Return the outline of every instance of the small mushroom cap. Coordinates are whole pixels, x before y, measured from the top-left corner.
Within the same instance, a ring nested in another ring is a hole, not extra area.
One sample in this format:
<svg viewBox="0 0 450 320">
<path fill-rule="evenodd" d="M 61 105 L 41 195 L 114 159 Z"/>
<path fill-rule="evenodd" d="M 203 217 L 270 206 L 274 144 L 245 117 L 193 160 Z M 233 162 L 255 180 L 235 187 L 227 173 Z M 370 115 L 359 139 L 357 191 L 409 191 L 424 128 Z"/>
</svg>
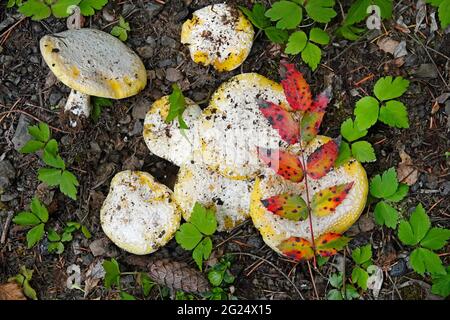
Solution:
<svg viewBox="0 0 450 320">
<path fill-rule="evenodd" d="M 261 169 L 265 168 L 259 160 L 257 153 L 257 147 L 272 148 L 288 147 L 287 143 L 282 140 L 277 130 L 273 128 L 261 112 L 257 103 L 258 99 L 270 101 L 278 104 L 286 110 L 290 110 L 283 89 L 280 84 L 270 80 L 261 75 L 254 73 L 246 73 L 235 76 L 221 85 L 215 92 L 212 97 L 209 105 L 203 112 L 199 126 L 200 142 L 200 150 L 194 154 L 201 156 L 205 164 L 213 170 L 218 171 L 223 175 L 236 179 L 246 179 L 256 176 Z M 300 113 L 292 114 L 297 121 L 300 117 Z"/>
<path fill-rule="evenodd" d="M 136 94 L 146 86 L 147 80 L 146 70 L 139 56 L 117 38 L 103 31 L 85 28 L 64 31 L 60 33 L 43 36 L 40 41 L 40 50 L 45 61 L 57 78 L 67 86 L 82 93 L 94 96 L 117 99 L 125 98 Z"/>
<path fill-rule="evenodd" d="M 145 143 L 152 153 L 173 163 L 179 166 L 190 158 L 194 149 L 198 146 L 198 130 L 197 121 L 202 111 L 198 105 L 190 99 L 186 98 L 186 109 L 182 116 L 189 129 L 180 129 L 178 119 L 174 119 L 171 123 L 166 123 L 166 119 L 170 109 L 169 96 L 164 96 L 153 103 L 145 117 L 143 134 Z"/>
<path fill-rule="evenodd" d="M 203 8 L 194 12 L 192 19 L 186 21 L 182 27 L 181 38 L 181 42 L 189 45 L 191 57 L 194 62 L 207 66 L 211 65 L 219 71 L 230 71 L 240 66 L 247 57 L 251 50 L 254 34 L 253 26 L 239 10 L 226 4 L 215 4 Z"/>
<path fill-rule="evenodd" d="M 173 237 L 180 224 L 181 212 L 173 200 L 171 190 L 165 186 L 155 181 L 151 175 L 145 172 L 127 170 L 117 173 L 112 180 L 109 193 L 100 211 L 100 218 L 103 231 L 117 246 L 131 253 L 140 255 L 152 253 L 165 244 Z"/>
<path fill-rule="evenodd" d="M 184 219 L 188 221 L 196 201 L 207 207 L 215 207 L 219 231 L 228 231 L 247 219 L 249 215 L 250 195 L 252 188 L 253 182 L 245 180 L 232 180 L 222 176 L 216 172 L 211 171 L 195 164 L 188 162 L 181 166 L 176 183 L 174 187 L 174 199 L 182 210 Z"/>
<path fill-rule="evenodd" d="M 251 195 L 250 214 L 255 226 L 260 232 L 266 244 L 277 252 L 281 253 L 277 246 L 283 241 L 291 237 L 300 237 L 311 241 L 308 219 L 298 222 L 282 218 L 269 211 L 262 205 L 261 200 L 286 192 L 300 195 L 306 200 L 306 189 L 304 180 L 298 184 L 285 180 L 268 168 L 262 178 L 257 178 Z M 320 190 L 344 183 L 355 182 L 347 196 L 332 214 L 320 217 L 312 214 L 312 222 L 315 238 L 329 232 L 343 233 L 358 219 L 365 206 L 368 192 L 368 182 L 365 170 L 358 161 L 351 159 L 345 164 L 337 168 L 333 168 L 327 175 L 318 180 L 308 179 L 308 183 L 310 199 Z M 325 136 L 318 136 L 309 143 L 305 151 L 305 158 L 323 144 L 332 139 Z M 294 146 L 291 151 L 298 150 L 299 146 Z"/>
</svg>

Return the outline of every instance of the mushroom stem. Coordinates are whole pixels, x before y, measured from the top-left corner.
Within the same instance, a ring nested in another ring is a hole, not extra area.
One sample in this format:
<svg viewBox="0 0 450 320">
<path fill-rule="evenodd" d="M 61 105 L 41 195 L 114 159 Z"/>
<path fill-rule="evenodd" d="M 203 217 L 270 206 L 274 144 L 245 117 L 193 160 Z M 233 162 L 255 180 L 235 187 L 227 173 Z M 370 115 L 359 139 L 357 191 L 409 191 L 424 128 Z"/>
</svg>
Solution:
<svg viewBox="0 0 450 320">
<path fill-rule="evenodd" d="M 91 107 L 90 102 L 90 96 L 86 94 L 79 92 L 80 91 L 71 90 L 70 94 L 67 100 L 65 107 L 65 112 L 70 112 L 78 118 L 79 117 L 83 116 L 87 118 L 90 116 Z M 73 128 L 77 126 L 77 121 L 70 120 L 70 124 Z"/>
</svg>

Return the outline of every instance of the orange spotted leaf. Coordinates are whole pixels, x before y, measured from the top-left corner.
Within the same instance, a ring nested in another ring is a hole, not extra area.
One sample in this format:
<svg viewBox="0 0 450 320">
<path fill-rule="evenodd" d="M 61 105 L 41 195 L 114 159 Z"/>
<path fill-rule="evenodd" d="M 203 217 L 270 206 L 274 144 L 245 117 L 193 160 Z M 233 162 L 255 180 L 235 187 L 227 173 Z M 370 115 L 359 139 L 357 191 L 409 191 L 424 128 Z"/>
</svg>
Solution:
<svg viewBox="0 0 450 320">
<path fill-rule="evenodd" d="M 270 211 L 276 215 L 291 220 L 296 221 L 305 220 L 308 216 L 308 211 L 306 203 L 301 196 L 297 195 L 293 195 L 288 193 L 278 195 L 265 199 L 261 200 L 261 203 Z"/>
<path fill-rule="evenodd" d="M 311 213 L 319 217 L 322 217 L 333 213 L 336 209 L 342 202 L 346 198 L 352 187 L 354 182 L 337 185 L 321 190 L 314 194 L 311 204 Z"/>
<path fill-rule="evenodd" d="M 304 176 L 302 167 L 301 163 L 299 159 L 296 155 L 276 149 L 258 148 L 258 154 L 259 158 L 278 174 L 284 178 L 293 182 L 297 183 L 302 181 Z"/>
<path fill-rule="evenodd" d="M 260 110 L 273 128 L 277 130 L 283 140 L 290 144 L 296 144 L 299 140 L 299 129 L 298 124 L 293 118 L 290 112 L 287 111 L 278 105 L 273 103 L 262 100 L 258 100 L 258 103 Z"/>
<path fill-rule="evenodd" d="M 326 233 L 319 237 L 320 238 L 315 239 L 316 253 L 324 257 L 329 257 L 336 254 L 338 251 L 343 249 L 348 243 L 351 239 L 340 234 L 336 233 Z"/>
<path fill-rule="evenodd" d="M 314 251 L 309 241 L 303 238 L 297 237 L 292 237 L 283 241 L 277 248 L 286 256 L 296 261 L 307 260 L 311 259 L 314 255 Z"/>
<path fill-rule="evenodd" d="M 301 135 L 302 141 L 307 142 L 311 141 L 318 134 L 321 123 L 325 113 L 324 111 L 306 111 L 301 120 Z"/>
<path fill-rule="evenodd" d="M 285 62 L 282 62 L 280 68 L 281 83 L 283 87 L 286 98 L 292 109 L 305 111 L 310 109 L 312 102 L 312 96 L 309 85 L 304 78 L 301 72 L 298 71 L 293 64 L 289 64 Z"/>
<path fill-rule="evenodd" d="M 334 165 L 338 155 L 339 148 L 337 144 L 334 140 L 330 140 L 330 141 L 324 144 L 317 149 L 308 157 L 307 162 L 307 173 L 311 178 L 315 179 L 319 179 L 326 175 Z"/>
</svg>

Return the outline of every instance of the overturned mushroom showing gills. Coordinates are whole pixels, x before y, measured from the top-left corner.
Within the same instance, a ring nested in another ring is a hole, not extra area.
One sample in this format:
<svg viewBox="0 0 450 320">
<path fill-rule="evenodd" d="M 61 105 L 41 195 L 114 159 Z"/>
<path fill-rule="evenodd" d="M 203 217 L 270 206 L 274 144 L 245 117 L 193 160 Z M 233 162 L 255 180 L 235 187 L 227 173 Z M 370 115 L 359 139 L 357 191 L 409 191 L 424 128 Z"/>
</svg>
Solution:
<svg viewBox="0 0 450 320">
<path fill-rule="evenodd" d="M 78 123 L 77 118 L 82 117 L 89 117 L 90 109 L 89 96 L 94 96 L 115 99 L 127 98 L 136 94 L 146 86 L 147 81 L 146 70 L 140 58 L 122 42 L 112 35 L 99 30 L 84 28 L 64 31 L 60 33 L 44 36 L 40 41 L 40 50 L 45 61 L 57 78 L 72 89 L 64 110 L 72 113 L 70 126 L 76 127 Z"/>
<path fill-rule="evenodd" d="M 165 186 L 155 181 L 151 175 L 145 172 L 127 170 L 117 173 L 112 180 L 109 193 L 103 204 L 100 213 L 100 218 L 103 231 L 117 246 L 131 253 L 140 255 L 152 253 L 165 244 L 173 237 L 180 224 L 181 214 L 179 209 L 173 200 L 172 191 Z"/>
<path fill-rule="evenodd" d="M 252 25 L 238 9 L 226 4 L 215 4 L 203 8 L 194 12 L 192 19 L 186 21 L 182 27 L 181 42 L 189 45 L 191 57 L 194 62 L 207 66 L 212 65 L 217 71 L 230 71 L 240 66 L 247 57 L 251 49 L 254 35 L 254 31 Z"/>
</svg>

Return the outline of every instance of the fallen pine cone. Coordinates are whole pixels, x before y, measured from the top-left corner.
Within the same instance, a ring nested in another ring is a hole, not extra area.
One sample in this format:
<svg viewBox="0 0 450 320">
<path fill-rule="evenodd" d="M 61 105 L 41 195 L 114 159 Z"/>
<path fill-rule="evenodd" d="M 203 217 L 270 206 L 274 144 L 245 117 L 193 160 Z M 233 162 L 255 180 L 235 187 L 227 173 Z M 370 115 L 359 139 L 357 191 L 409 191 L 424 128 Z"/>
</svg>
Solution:
<svg viewBox="0 0 450 320">
<path fill-rule="evenodd" d="M 173 261 L 169 259 L 164 259 L 156 260 L 138 256 L 131 256 L 126 260 L 129 264 L 148 269 L 149 276 L 157 283 L 168 287 L 174 290 L 181 290 L 185 292 L 196 293 L 201 293 L 209 291 L 210 289 L 209 283 L 202 273 L 190 267 L 184 262 Z"/>
</svg>

